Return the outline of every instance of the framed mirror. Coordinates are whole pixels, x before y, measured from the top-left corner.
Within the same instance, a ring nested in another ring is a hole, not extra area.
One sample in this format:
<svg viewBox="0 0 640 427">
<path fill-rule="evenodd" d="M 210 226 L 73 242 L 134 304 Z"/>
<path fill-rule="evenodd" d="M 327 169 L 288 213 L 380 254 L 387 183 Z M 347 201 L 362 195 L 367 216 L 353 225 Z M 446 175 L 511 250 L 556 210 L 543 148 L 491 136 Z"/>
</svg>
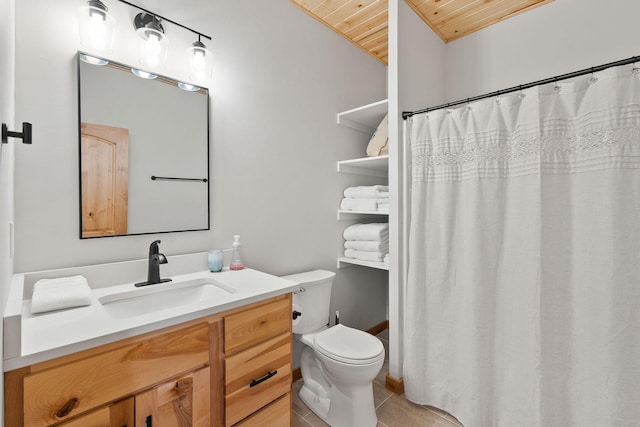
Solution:
<svg viewBox="0 0 640 427">
<path fill-rule="evenodd" d="M 185 231 L 208 230 L 210 226 L 209 201 L 209 90 L 185 84 L 162 76 L 148 79 L 133 74 L 138 71 L 129 66 L 98 58 L 88 57 L 93 63 L 85 62 L 86 55 L 79 51 L 78 59 L 80 210 L 80 239 L 88 238 Z"/>
</svg>

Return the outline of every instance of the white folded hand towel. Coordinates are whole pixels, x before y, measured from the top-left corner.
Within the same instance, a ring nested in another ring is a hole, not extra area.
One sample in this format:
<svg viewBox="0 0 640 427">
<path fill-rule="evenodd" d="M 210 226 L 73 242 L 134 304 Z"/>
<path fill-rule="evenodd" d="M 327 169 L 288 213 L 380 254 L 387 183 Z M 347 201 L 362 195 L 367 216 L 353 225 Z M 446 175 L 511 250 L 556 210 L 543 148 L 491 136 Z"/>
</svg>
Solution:
<svg viewBox="0 0 640 427">
<path fill-rule="evenodd" d="M 348 227 L 344 230 L 343 234 L 344 240 L 356 240 L 377 241 L 381 241 L 384 239 L 388 239 L 388 223 L 369 223 L 367 224 L 355 224 Z"/>
<path fill-rule="evenodd" d="M 376 185 L 372 186 L 365 186 L 349 187 L 344 190 L 344 197 L 353 198 L 378 198 L 389 197 L 389 187 L 382 185 Z"/>
<path fill-rule="evenodd" d="M 340 209 L 345 210 L 353 210 L 374 211 L 378 210 L 379 203 L 386 201 L 388 207 L 388 199 L 364 198 L 343 198 L 342 203 L 341 201 Z"/>
<path fill-rule="evenodd" d="M 353 249 L 345 249 L 345 257 L 358 259 L 366 261 L 382 262 L 387 252 L 377 252 L 361 251 Z"/>
<path fill-rule="evenodd" d="M 356 240 L 358 241 L 350 240 L 346 240 L 344 244 L 345 249 L 353 249 L 362 251 L 377 252 L 388 252 L 388 240 L 380 241 L 364 241 Z"/>
<path fill-rule="evenodd" d="M 40 279 L 34 285 L 31 303 L 31 313 L 35 314 L 45 312 L 74 307 L 86 306 L 91 304 L 91 290 L 86 279 L 82 276 L 76 276 L 66 277 L 51 279 Z"/>
</svg>

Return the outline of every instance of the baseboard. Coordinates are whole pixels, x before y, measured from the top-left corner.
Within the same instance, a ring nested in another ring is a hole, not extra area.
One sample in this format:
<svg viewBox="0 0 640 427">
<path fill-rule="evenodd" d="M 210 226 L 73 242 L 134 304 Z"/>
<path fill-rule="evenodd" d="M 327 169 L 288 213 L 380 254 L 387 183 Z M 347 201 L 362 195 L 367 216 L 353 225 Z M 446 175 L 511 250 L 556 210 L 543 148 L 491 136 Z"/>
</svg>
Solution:
<svg viewBox="0 0 640 427">
<path fill-rule="evenodd" d="M 365 331 L 373 335 L 376 335 L 387 329 L 389 324 L 388 320 L 386 320 L 370 328 Z M 292 382 L 296 382 L 298 380 L 302 378 L 301 372 L 301 368 L 295 368 L 292 372 Z M 388 385 L 387 384 L 387 388 L 393 391 Z M 403 385 L 402 388 L 403 391 Z M 397 394 L 403 394 L 402 393 Z M 388 383 L 388 378 L 387 381 Z"/>
<path fill-rule="evenodd" d="M 403 378 L 396 378 L 388 374 L 386 375 L 385 384 L 386 388 L 396 394 L 400 395 L 404 393 L 404 387 Z"/>
<path fill-rule="evenodd" d="M 302 378 L 301 369 L 299 368 L 294 368 L 292 372 L 292 382 L 295 382 L 301 379 Z"/>
<path fill-rule="evenodd" d="M 388 329 L 389 327 L 389 322 L 390 321 L 386 320 L 372 327 L 365 331 L 373 335 L 376 335 Z"/>
</svg>

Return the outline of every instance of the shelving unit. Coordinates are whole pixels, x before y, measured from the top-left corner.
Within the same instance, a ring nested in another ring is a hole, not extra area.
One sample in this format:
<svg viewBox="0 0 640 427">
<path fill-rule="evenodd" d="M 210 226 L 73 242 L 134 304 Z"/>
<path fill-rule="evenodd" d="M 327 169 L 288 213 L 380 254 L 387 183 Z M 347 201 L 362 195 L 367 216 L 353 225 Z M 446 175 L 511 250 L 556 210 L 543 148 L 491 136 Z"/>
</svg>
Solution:
<svg viewBox="0 0 640 427">
<path fill-rule="evenodd" d="M 337 114 L 337 123 L 357 130 L 372 135 L 381 121 L 388 112 L 388 100 L 383 100 L 342 112 Z M 386 182 L 388 178 L 388 171 L 389 155 L 368 157 L 337 161 L 337 172 L 383 178 Z M 387 222 L 390 214 L 374 211 L 337 210 L 337 220 L 370 219 L 379 219 Z M 389 271 L 389 263 L 368 261 L 344 257 L 337 258 L 337 269 L 355 265 Z"/>
<path fill-rule="evenodd" d="M 388 100 L 386 99 L 369 104 L 339 113 L 337 115 L 337 123 L 360 131 L 371 135 L 376 129 L 381 120 L 388 111 Z"/>
<path fill-rule="evenodd" d="M 350 160 L 341 161 L 337 162 L 337 171 L 341 173 L 357 174 L 377 177 L 388 178 L 388 155 L 384 155 L 382 156 L 361 158 Z"/>
<path fill-rule="evenodd" d="M 371 211 L 344 210 L 338 210 L 337 215 L 338 220 L 359 219 L 376 218 L 374 217 L 388 218 L 388 213 L 383 212 Z"/>
<path fill-rule="evenodd" d="M 347 267 L 351 265 L 357 265 L 389 271 L 389 263 L 362 260 L 351 258 L 343 257 L 339 257 L 337 261 L 337 268 L 342 268 Z"/>
</svg>

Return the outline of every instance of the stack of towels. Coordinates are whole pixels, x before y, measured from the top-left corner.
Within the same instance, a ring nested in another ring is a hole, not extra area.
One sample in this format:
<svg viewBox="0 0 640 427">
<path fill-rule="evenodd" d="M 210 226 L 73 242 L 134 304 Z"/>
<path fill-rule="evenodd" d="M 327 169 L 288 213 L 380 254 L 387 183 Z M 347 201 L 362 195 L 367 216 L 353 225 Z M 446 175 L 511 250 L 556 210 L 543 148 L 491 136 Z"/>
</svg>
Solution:
<svg viewBox="0 0 640 427">
<path fill-rule="evenodd" d="M 389 241 L 388 236 L 388 223 L 369 223 L 367 224 L 354 224 L 345 229 L 343 235 L 345 241 L 344 245 L 345 249 L 345 257 L 368 261 L 384 262 L 388 262 Z"/>
<path fill-rule="evenodd" d="M 385 213 L 389 213 L 389 193 L 388 186 L 380 185 L 375 185 L 373 186 L 364 186 L 350 187 L 344 190 L 344 196 L 339 209 L 346 210 L 371 211 Z"/>
<path fill-rule="evenodd" d="M 31 313 L 35 314 L 74 307 L 87 306 L 91 304 L 91 290 L 86 279 L 80 275 L 75 276 L 65 277 L 51 279 L 40 279 L 34 285 L 31 303 Z"/>
</svg>

